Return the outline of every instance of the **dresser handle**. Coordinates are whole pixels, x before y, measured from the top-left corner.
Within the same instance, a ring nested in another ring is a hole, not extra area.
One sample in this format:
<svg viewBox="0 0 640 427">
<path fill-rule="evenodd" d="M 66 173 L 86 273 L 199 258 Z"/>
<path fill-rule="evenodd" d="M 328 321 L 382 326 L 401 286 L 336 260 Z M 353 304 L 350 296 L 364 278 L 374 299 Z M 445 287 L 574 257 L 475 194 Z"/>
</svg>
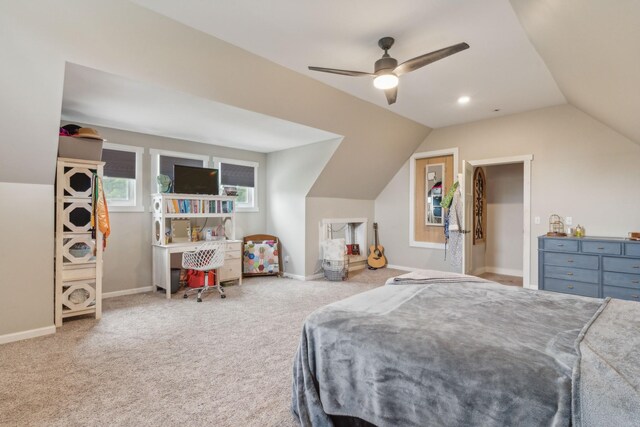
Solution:
<svg viewBox="0 0 640 427">
<path fill-rule="evenodd" d="M 640 269 L 640 265 L 636 266 L 631 267 L 635 269 Z"/>
<path fill-rule="evenodd" d="M 568 289 L 572 289 L 575 287 L 571 285 L 568 285 L 567 287 Z"/>
<path fill-rule="evenodd" d="M 570 259 L 566 261 L 569 263 L 574 263 L 574 260 Z"/>
<path fill-rule="evenodd" d="M 640 280 L 633 280 L 632 283 L 636 284 L 640 283 Z"/>
<path fill-rule="evenodd" d="M 569 276 L 573 276 L 573 273 L 570 272 L 566 274 Z"/>
<path fill-rule="evenodd" d="M 597 247 L 598 250 L 603 250 L 606 248 L 602 247 Z"/>
<path fill-rule="evenodd" d="M 631 295 L 631 297 L 635 299 L 639 299 L 640 297 L 639 295 Z"/>
<path fill-rule="evenodd" d="M 556 246 L 561 247 L 565 246 L 563 245 L 565 244 L 559 244 Z"/>
</svg>

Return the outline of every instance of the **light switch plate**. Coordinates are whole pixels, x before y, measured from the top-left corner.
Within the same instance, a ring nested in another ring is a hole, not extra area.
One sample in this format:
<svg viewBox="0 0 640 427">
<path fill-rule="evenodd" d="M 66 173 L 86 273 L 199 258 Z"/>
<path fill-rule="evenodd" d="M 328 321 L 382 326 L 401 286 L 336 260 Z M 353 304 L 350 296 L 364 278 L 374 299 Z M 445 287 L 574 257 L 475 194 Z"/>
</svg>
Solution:
<svg viewBox="0 0 640 427">
<path fill-rule="evenodd" d="M 572 225 L 572 217 L 569 216 L 565 218 L 565 224 L 568 225 Z"/>
<path fill-rule="evenodd" d="M 534 219 L 534 223 L 538 225 L 541 223 L 540 217 L 539 216 L 535 216 Z"/>
</svg>

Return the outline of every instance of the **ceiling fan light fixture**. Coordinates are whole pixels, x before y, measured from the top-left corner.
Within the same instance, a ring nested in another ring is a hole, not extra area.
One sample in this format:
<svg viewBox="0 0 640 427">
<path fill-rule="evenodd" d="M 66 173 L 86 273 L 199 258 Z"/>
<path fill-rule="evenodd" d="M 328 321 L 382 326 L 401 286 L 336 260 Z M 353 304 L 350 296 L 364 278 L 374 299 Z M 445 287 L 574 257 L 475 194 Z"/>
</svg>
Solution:
<svg viewBox="0 0 640 427">
<path fill-rule="evenodd" d="M 386 74 L 381 74 L 375 77 L 373 83 L 376 88 L 383 90 L 395 88 L 398 84 L 399 79 L 395 74 L 390 73 Z"/>
</svg>

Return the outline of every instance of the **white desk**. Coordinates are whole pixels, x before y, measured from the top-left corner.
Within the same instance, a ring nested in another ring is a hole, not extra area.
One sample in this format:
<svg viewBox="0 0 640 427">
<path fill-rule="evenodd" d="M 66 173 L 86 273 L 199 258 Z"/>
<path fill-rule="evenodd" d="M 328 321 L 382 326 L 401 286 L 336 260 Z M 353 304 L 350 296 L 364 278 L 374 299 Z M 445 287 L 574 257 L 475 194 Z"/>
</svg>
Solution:
<svg viewBox="0 0 640 427">
<path fill-rule="evenodd" d="M 205 242 L 201 241 L 197 242 L 177 243 L 172 243 L 164 245 L 152 245 L 152 260 L 153 264 L 152 273 L 152 279 L 153 285 L 165 289 L 167 299 L 171 299 L 171 254 L 192 251 Z M 238 240 L 226 240 L 225 259 L 225 263 L 218 271 L 221 283 L 222 281 L 238 280 L 240 285 L 242 284 L 242 241 Z"/>
</svg>

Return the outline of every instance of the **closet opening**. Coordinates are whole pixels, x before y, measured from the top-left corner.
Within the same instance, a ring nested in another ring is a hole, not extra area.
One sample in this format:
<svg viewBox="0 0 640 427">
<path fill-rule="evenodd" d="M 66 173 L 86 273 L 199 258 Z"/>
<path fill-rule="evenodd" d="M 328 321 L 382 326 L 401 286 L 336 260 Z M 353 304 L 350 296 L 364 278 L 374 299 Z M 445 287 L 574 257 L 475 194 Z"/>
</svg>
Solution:
<svg viewBox="0 0 640 427">
<path fill-rule="evenodd" d="M 468 205 L 465 210 L 468 214 L 464 227 L 470 231 L 466 237 L 465 248 L 466 261 L 464 267 L 466 273 L 507 285 L 523 287 L 530 287 L 530 169 L 532 156 L 520 156 L 518 157 L 467 162 L 472 170 L 464 171 L 473 177 L 470 183 L 470 190 L 465 191 Z"/>
</svg>

